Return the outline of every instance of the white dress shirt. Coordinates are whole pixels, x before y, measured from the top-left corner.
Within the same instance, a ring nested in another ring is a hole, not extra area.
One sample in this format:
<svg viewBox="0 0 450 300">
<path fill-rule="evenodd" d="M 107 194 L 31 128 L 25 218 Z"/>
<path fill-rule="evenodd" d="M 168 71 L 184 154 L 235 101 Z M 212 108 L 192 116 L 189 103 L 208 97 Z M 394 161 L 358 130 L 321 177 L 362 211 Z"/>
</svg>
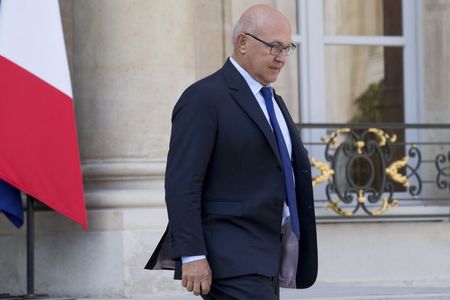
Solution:
<svg viewBox="0 0 450 300">
<path fill-rule="evenodd" d="M 271 128 L 270 119 L 265 102 L 264 98 L 260 91 L 263 85 L 257 81 L 244 69 L 230 56 L 230 61 L 233 65 L 243 77 L 255 97 L 257 102 L 261 108 Z M 292 144 L 287 124 L 279 107 L 273 96 L 272 95 L 272 99 L 274 106 L 275 114 L 284 139 L 290 157 L 292 160 Z M 181 257 L 182 263 L 186 263 L 197 260 L 206 258 L 206 255 L 200 255 L 196 256 L 191 256 Z M 285 202 L 283 208 L 283 213 L 282 224 L 284 225 L 287 221 L 290 215 L 288 207 Z"/>
</svg>

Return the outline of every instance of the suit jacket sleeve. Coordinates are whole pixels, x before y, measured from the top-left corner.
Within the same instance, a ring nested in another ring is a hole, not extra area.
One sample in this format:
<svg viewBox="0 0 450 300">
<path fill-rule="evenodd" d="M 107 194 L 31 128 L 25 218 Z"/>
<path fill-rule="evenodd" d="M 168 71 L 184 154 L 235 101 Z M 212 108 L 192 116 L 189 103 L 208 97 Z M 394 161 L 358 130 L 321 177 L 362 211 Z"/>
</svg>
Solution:
<svg viewBox="0 0 450 300">
<path fill-rule="evenodd" d="M 181 97 L 174 109 L 172 119 L 172 128 L 166 172 L 165 183 L 166 201 L 169 219 L 169 228 L 170 254 L 172 258 L 178 259 L 182 256 L 201 255 L 207 255 L 203 234 L 201 216 L 201 201 L 203 184 L 209 161 L 213 151 L 216 137 L 217 123 L 214 105 L 207 97 L 191 87 Z"/>
</svg>

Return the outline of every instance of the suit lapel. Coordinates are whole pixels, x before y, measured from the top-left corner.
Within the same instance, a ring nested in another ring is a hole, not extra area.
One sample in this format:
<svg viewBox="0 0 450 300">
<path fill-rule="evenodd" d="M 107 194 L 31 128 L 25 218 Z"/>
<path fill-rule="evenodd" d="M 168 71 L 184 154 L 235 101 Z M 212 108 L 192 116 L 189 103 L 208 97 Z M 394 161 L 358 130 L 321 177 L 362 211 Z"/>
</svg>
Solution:
<svg viewBox="0 0 450 300">
<path fill-rule="evenodd" d="M 281 163 L 276 141 L 275 136 L 265 116 L 253 94 L 245 81 L 228 59 L 227 61 L 222 69 L 224 75 L 232 97 L 249 116 L 259 128 L 261 130 L 278 160 Z"/>
</svg>

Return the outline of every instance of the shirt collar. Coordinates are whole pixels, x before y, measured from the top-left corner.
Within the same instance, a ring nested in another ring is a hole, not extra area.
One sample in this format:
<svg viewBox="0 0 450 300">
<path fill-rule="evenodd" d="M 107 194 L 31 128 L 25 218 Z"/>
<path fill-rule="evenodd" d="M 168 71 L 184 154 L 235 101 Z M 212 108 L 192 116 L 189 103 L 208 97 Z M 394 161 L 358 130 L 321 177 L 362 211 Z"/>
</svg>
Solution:
<svg viewBox="0 0 450 300">
<path fill-rule="evenodd" d="M 229 56 L 230 61 L 233 65 L 243 77 L 246 82 L 254 95 L 258 94 L 263 86 L 263 85 L 251 77 L 251 75 L 235 61 L 233 57 Z"/>
</svg>

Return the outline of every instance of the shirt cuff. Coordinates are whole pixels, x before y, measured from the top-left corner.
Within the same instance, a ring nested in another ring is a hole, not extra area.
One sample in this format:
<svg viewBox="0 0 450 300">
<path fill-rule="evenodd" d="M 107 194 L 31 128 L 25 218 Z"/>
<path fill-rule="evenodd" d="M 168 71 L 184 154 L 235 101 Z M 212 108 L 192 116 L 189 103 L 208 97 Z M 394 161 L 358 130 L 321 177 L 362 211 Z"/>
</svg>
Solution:
<svg viewBox="0 0 450 300">
<path fill-rule="evenodd" d="M 202 259 L 206 259 L 206 256 L 204 255 L 199 255 L 195 256 L 189 256 L 181 257 L 181 259 L 183 264 L 198 260 Z"/>
</svg>

